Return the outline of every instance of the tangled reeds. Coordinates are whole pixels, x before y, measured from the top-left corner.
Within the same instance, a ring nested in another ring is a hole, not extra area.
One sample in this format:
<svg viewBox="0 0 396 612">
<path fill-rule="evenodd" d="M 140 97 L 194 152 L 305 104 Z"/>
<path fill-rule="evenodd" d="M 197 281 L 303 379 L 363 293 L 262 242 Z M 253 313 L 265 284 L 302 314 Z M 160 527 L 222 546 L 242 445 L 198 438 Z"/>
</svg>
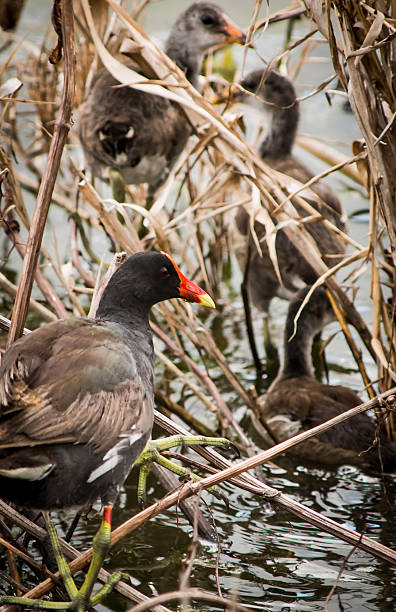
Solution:
<svg viewBox="0 0 396 612">
<path fill-rule="evenodd" d="M 329 44 L 334 70 L 347 93 L 363 139 L 353 143 L 351 157 L 341 159 L 333 152 L 320 151 L 332 167 L 308 183 L 338 170 L 348 172 L 367 192 L 370 204 L 370 230 L 367 244 L 359 244 L 319 215 L 306 199 L 311 184 L 304 185 L 268 167 L 247 143 L 226 112 L 223 116 L 193 86 L 136 22 L 147 2 L 140 2 L 132 15 L 113 0 L 54 1 L 54 7 L 59 9 L 57 27 L 63 59 L 48 64 L 49 48 L 32 50 L 12 37 L 13 48 L 0 71 L 3 80 L 12 68 L 29 88 L 29 98 L 22 99 L 16 85 L 3 93 L 0 126 L 4 135 L 0 147 L 1 227 L 10 245 L 20 253 L 20 273 L 17 285 L 1 272 L 0 287 L 13 305 L 8 345 L 22 334 L 30 311 L 44 321 L 73 314 L 85 316 L 92 297 L 98 294 L 104 261 L 109 265 L 113 250 L 133 253 L 150 247 L 171 252 L 191 277 L 204 284 L 214 296 L 223 300 L 222 278 L 233 249 L 226 229 L 236 208 L 242 206 L 249 212 L 251 228 L 257 220 L 265 226 L 269 253 L 277 271 L 276 235 L 281 228 L 296 249 L 308 260 L 318 276 L 315 286 L 326 282 L 333 296 L 335 310 L 371 401 L 358 410 L 376 409 L 380 413 L 394 408 L 396 376 L 396 279 L 395 138 L 396 96 L 393 76 L 395 27 L 392 5 L 385 3 L 381 10 L 372 3 L 327 2 L 324 11 L 320 2 L 306 0 L 296 11 L 278 13 L 263 21 L 251 20 L 248 38 L 271 22 L 306 13 L 310 32 L 298 41 L 308 55 L 311 35 L 318 31 Z M 231 466 L 213 451 L 200 451 L 208 462 L 225 471 L 206 477 L 201 484 L 189 484 L 138 514 L 114 534 L 114 543 L 163 510 L 225 478 L 345 540 L 396 566 L 395 552 L 318 514 L 261 482 L 260 465 L 317 431 L 310 432 L 259 454 L 229 408 L 220 391 L 197 358 L 222 374 L 230 391 L 255 414 L 256 396 L 243 383 L 189 305 L 160 305 L 155 309 L 155 318 L 161 319 L 161 331 L 153 319 L 152 327 L 161 347 L 155 349 L 170 387 L 176 379 L 182 395 L 188 392 L 216 417 L 217 429 L 235 441 L 248 459 Z M 145 188 L 138 186 L 127 188 L 126 203 L 102 197 L 102 186 L 94 185 L 81 169 L 78 140 L 72 123 L 95 71 L 101 63 L 124 85 L 161 95 L 181 105 L 195 133 L 150 211 L 145 208 Z M 357 269 L 364 264 L 370 265 L 373 324 L 371 330 L 354 306 L 350 294 L 334 275 L 352 264 Z M 343 261 L 328 269 L 305 224 L 320 221 L 343 238 L 349 249 Z M 50 207 L 58 206 L 68 227 L 64 239 L 70 241 L 54 256 L 46 246 L 44 235 Z M 117 51 L 128 37 L 128 52 L 141 67 L 148 66 L 155 77 L 150 81 L 124 65 Z M 0 502 L 0 515 L 41 539 L 42 533 Z M 17 104 L 27 104 L 34 125 L 27 134 L 15 109 Z M 192 427 L 200 427 L 183 407 L 165 399 L 167 414 L 174 410 Z M 377 380 L 371 381 L 362 358 L 362 349 L 377 363 Z M 28 595 L 39 598 L 54 586 L 50 576 Z M 137 602 L 143 598 L 122 582 L 116 589 Z M 90 550 L 70 564 L 75 572 L 90 560 Z M 387 419 L 389 437 L 396 437 L 394 411 Z M 32 215 L 24 199 L 29 191 L 37 199 Z M 13 154 L 23 160 L 30 176 L 13 164 Z M 3 536 L 0 545 L 18 555 L 25 553 L 8 544 Z M 201 594 L 184 590 L 184 600 L 199 599 Z M 173 426 L 158 414 L 157 421 L 168 432 Z M 35 282 L 42 297 L 40 302 L 30 296 Z M 278 60 L 283 61 L 297 44 L 292 42 Z M 67 557 L 77 557 L 77 552 L 63 543 Z M 300 138 L 300 143 L 314 151 L 314 142 Z M 20 45 L 28 59 L 13 55 Z M 306 211 L 307 216 L 300 218 L 294 204 Z M 20 587 L 16 571 L 9 582 Z M 349 328 L 353 326 L 360 338 L 358 343 Z M 245 472 L 256 467 L 256 478 Z M 156 610 L 166 610 L 159 601 Z"/>
</svg>

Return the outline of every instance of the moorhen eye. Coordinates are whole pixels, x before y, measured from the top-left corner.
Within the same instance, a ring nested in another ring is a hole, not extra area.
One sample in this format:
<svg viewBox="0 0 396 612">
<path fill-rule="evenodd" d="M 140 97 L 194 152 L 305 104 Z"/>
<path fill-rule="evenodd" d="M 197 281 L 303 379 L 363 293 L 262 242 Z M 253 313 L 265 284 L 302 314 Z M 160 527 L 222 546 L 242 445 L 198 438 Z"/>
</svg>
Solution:
<svg viewBox="0 0 396 612">
<path fill-rule="evenodd" d="M 255 80 L 251 79 L 245 79 L 245 81 L 243 83 L 243 87 L 248 90 L 254 92 L 255 92 L 259 85 L 260 81 Z"/>
<path fill-rule="evenodd" d="M 170 272 L 166 266 L 163 266 L 160 270 L 159 272 L 161 277 L 164 278 L 166 278 L 170 276 Z"/>
<path fill-rule="evenodd" d="M 201 16 L 201 22 L 205 25 L 213 25 L 214 23 L 214 19 L 211 15 L 205 14 Z"/>
</svg>

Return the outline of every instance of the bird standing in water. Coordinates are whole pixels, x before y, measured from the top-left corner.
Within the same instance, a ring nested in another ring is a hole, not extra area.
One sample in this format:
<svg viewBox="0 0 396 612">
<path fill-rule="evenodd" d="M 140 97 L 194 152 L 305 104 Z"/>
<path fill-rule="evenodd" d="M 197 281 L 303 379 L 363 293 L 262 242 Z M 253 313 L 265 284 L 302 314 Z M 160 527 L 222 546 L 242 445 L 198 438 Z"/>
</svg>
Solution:
<svg viewBox="0 0 396 612">
<path fill-rule="evenodd" d="M 71 602 L 45 602 L 16 597 L 0 597 L 0 603 L 16 603 L 40 608 L 85 610 L 100 600 L 101 592 L 91 597 L 92 590 L 110 543 L 112 506 L 132 466 L 142 454 L 150 438 L 153 423 L 154 389 L 153 343 L 149 322 L 149 311 L 154 304 L 172 298 L 180 298 L 214 308 L 214 303 L 208 294 L 184 276 L 168 254 L 156 252 L 142 252 L 129 257 L 112 276 L 101 298 L 95 318 L 73 318 L 60 320 L 42 327 L 16 341 L 3 356 L 0 371 L 0 494 L 2 498 L 23 507 L 46 511 L 62 508 L 87 506 L 100 498 L 104 506 L 102 524 L 94 540 L 94 555 L 84 583 L 78 591 L 62 556 L 55 530 L 47 514 L 46 523 L 62 577 Z"/>
<path fill-rule="evenodd" d="M 314 378 L 311 356 L 312 341 L 315 335 L 336 318 L 325 290 L 322 286 L 316 289 L 301 312 L 295 325 L 295 318 L 311 287 L 306 287 L 298 292 L 289 305 L 284 336 L 283 362 L 280 371 L 268 390 L 258 401 L 262 420 L 266 422 L 279 442 L 322 423 L 362 403 L 358 395 L 346 386 L 323 384 Z M 371 471 L 391 471 L 396 469 L 396 442 L 389 440 L 382 428 L 366 414 L 358 414 L 313 438 L 294 446 L 288 451 L 300 458 L 331 466 L 346 464 L 352 464 Z"/>
</svg>

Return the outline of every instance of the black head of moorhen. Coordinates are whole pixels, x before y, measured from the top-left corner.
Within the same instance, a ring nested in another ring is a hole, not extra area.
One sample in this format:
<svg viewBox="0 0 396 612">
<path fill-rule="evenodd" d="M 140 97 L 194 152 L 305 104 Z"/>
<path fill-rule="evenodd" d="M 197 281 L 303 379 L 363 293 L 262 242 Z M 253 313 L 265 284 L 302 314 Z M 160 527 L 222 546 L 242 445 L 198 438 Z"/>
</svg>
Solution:
<svg viewBox="0 0 396 612">
<path fill-rule="evenodd" d="M 105 507 L 104 521 L 95 544 L 102 559 L 107 552 L 111 509 L 120 488 L 133 465 L 143 450 L 151 434 L 153 419 L 153 345 L 148 316 L 153 305 L 168 298 L 181 298 L 209 306 L 215 306 L 208 294 L 186 278 L 167 254 L 155 252 L 143 252 L 129 257 L 112 276 L 101 298 L 95 318 L 73 318 L 60 320 L 42 327 L 16 341 L 3 356 L 0 371 L 0 496 L 23 507 L 46 510 L 91 504 L 100 497 Z M 76 597 L 87 602 L 98 572 L 91 571 L 89 583 Z"/>
<path fill-rule="evenodd" d="M 114 87 L 120 83 L 104 69 L 97 77 L 80 113 L 80 138 L 87 163 L 93 175 L 107 180 L 108 169 L 117 171 L 127 184 L 149 183 L 148 201 L 152 201 L 156 190 L 164 181 L 184 148 L 191 133 L 191 126 L 180 106 L 164 98 L 128 87 Z M 216 4 L 205 2 L 195 2 L 182 12 L 173 26 L 166 45 L 165 51 L 186 74 L 191 83 L 196 86 L 204 54 L 212 46 L 228 42 L 245 42 L 243 31 L 236 27 Z"/>
<path fill-rule="evenodd" d="M 283 362 L 280 371 L 268 390 L 259 400 L 261 417 L 269 426 L 279 441 L 283 441 L 302 431 L 309 429 L 346 411 L 363 402 L 355 392 L 344 386 L 323 384 L 314 378 L 311 356 L 312 341 L 315 335 L 335 318 L 326 290 L 322 287 L 316 289 L 300 314 L 295 327 L 295 318 L 310 288 L 306 287 L 298 292 L 289 305 L 284 336 Z M 346 464 L 357 465 L 364 469 L 379 471 L 391 471 L 396 469 L 396 442 L 390 441 L 380 427 L 366 414 L 359 414 L 319 435 L 293 447 L 287 451 L 303 459 L 331 466 Z"/>
</svg>

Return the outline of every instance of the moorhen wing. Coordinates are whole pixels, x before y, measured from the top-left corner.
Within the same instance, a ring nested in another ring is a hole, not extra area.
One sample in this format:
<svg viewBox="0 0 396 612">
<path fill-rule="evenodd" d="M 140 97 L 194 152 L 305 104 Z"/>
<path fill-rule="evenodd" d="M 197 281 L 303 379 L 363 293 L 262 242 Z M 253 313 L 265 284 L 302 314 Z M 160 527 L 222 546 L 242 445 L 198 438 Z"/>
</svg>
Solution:
<svg viewBox="0 0 396 612">
<path fill-rule="evenodd" d="M 69 318 L 50 323 L 17 340 L 3 355 L 0 371 L 0 496 L 22 507 L 47 511 L 60 508 L 87 506 L 100 498 L 104 506 L 102 524 L 94 540 L 94 555 L 83 586 L 78 591 L 62 556 L 55 530 L 46 512 L 47 526 L 58 563 L 71 602 L 48 602 L 16 597 L 0 597 L 0 603 L 12 603 L 42 608 L 84 610 L 100 600 L 100 593 L 91 598 L 92 589 L 110 543 L 112 505 L 131 468 L 141 454 L 150 438 L 153 422 L 154 390 L 153 345 L 149 322 L 149 311 L 154 304 L 172 298 L 180 298 L 211 307 L 215 304 L 208 294 L 184 276 L 168 254 L 156 252 L 141 252 L 129 257 L 112 276 L 101 298 L 95 318 Z"/>
</svg>

